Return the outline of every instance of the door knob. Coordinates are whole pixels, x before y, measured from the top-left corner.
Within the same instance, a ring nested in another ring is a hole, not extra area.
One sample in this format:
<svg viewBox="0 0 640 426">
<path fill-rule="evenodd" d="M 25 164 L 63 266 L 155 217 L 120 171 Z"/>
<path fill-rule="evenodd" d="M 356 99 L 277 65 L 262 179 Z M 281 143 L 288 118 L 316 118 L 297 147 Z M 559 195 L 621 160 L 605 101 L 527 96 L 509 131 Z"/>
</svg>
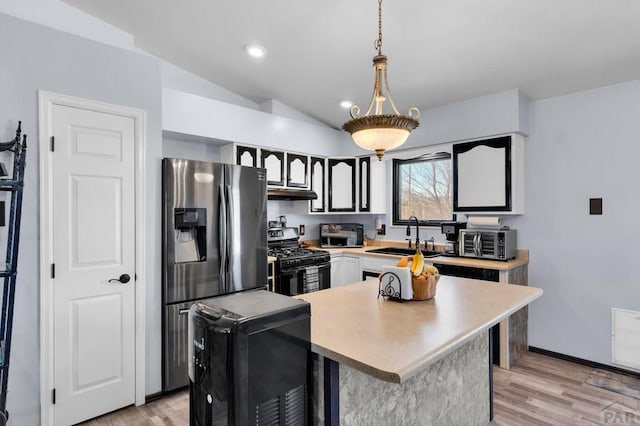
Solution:
<svg viewBox="0 0 640 426">
<path fill-rule="evenodd" d="M 130 276 L 127 274 L 123 274 L 118 278 L 110 279 L 109 282 L 113 282 L 116 281 L 121 283 L 124 284 L 128 283 L 130 280 Z"/>
</svg>

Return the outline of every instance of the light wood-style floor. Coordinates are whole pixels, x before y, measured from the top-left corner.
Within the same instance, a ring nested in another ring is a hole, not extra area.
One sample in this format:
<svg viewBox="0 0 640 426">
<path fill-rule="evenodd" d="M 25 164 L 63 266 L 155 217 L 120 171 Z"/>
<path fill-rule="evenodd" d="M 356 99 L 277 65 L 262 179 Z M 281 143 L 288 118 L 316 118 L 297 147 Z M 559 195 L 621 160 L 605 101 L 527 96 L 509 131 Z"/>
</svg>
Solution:
<svg viewBox="0 0 640 426">
<path fill-rule="evenodd" d="M 528 353 L 510 370 L 494 369 L 494 425 L 502 426 L 553 425 L 558 426 L 581 425 L 640 425 L 640 400 L 589 385 L 584 382 L 594 369 L 566 361 L 534 353 Z M 140 407 L 129 407 L 84 423 L 85 426 L 156 425 L 188 426 L 188 393 L 184 391 L 161 398 Z"/>
<path fill-rule="evenodd" d="M 538 425 L 640 425 L 640 400 L 603 389 L 584 383 L 594 368 L 580 365 L 535 353 L 528 353 L 509 370 L 494 368 L 494 424 L 503 426 Z"/>
</svg>

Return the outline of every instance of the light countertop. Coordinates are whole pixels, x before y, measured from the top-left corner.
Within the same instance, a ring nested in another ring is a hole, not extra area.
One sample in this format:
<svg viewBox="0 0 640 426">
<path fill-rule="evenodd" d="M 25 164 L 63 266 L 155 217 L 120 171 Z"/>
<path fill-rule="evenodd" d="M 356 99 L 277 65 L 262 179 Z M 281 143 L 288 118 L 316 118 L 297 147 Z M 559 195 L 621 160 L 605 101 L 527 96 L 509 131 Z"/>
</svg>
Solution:
<svg viewBox="0 0 640 426">
<path fill-rule="evenodd" d="M 476 335 L 494 325 L 542 295 L 542 290 L 532 287 L 504 284 L 498 285 L 488 282 L 441 275 L 435 299 L 424 301 L 413 301 L 399 302 L 378 298 L 378 281 L 374 279 L 325 290 L 296 296 L 311 303 L 311 345 L 314 352 L 359 370 L 383 381 L 401 383 L 472 339 Z"/>
<path fill-rule="evenodd" d="M 528 264 L 529 260 L 529 250 L 519 250 L 516 258 L 506 261 L 479 259 L 463 257 L 440 256 L 424 258 L 426 263 L 438 263 L 442 264 L 481 268 L 497 270 L 510 270 Z M 400 259 L 402 255 L 394 255 L 366 252 L 386 245 L 380 245 L 378 246 L 370 246 L 358 248 L 329 248 L 313 247 L 313 248 L 327 251 L 334 255 L 342 254 L 349 255 L 349 254 L 363 256 L 363 255 L 390 259 L 391 258 Z M 387 245 L 392 247 L 392 244 Z"/>
</svg>

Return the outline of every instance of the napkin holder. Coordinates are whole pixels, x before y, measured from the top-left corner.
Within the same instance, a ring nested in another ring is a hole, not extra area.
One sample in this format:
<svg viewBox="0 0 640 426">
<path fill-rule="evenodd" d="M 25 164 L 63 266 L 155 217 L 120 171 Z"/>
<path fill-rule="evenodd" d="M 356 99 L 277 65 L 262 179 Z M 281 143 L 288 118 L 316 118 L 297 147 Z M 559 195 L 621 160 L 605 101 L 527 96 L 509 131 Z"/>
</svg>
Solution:
<svg viewBox="0 0 640 426">
<path fill-rule="evenodd" d="M 386 266 L 382 268 L 382 273 L 379 279 L 379 288 L 378 297 L 381 296 L 397 300 L 413 300 L 413 291 L 411 277 L 411 273 L 408 267 L 396 267 Z"/>
</svg>

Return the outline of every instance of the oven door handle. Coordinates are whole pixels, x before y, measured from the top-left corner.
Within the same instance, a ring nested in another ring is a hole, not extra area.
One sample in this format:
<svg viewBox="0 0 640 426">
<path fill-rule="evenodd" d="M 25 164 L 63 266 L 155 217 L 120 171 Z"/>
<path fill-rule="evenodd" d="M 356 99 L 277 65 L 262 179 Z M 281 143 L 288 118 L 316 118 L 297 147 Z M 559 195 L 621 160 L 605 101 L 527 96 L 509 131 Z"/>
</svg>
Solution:
<svg viewBox="0 0 640 426">
<path fill-rule="evenodd" d="M 476 256 L 480 256 L 481 254 L 481 235 L 482 234 L 478 233 L 474 236 L 474 253 Z"/>
</svg>

